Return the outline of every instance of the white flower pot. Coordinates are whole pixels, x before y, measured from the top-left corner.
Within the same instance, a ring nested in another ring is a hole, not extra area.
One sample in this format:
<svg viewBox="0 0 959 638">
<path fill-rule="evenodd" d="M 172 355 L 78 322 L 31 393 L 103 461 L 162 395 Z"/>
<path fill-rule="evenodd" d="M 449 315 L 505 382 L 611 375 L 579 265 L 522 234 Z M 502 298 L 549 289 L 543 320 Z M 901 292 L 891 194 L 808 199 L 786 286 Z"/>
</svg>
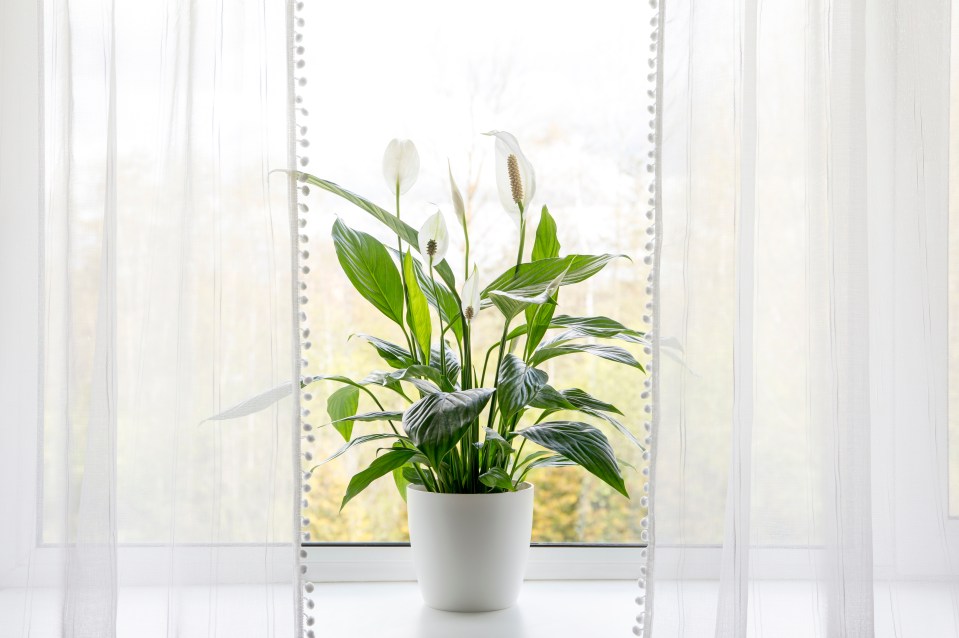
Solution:
<svg viewBox="0 0 959 638">
<path fill-rule="evenodd" d="M 409 485 L 407 491 L 409 530 L 415 569 L 424 601 L 430 607 L 444 611 L 473 612 L 493 611 L 511 607 L 517 599 L 525 574 L 530 544 L 533 512 L 533 485 L 522 482 L 516 492 L 493 494 L 448 494 L 427 492 L 420 486 Z"/>
</svg>

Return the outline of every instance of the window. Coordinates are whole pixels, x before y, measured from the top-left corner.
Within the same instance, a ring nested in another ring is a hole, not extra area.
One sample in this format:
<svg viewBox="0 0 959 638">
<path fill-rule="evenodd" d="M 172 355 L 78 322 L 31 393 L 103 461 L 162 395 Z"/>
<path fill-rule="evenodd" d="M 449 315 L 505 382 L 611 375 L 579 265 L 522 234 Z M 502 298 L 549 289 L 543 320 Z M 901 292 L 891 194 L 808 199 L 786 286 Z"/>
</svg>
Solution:
<svg viewBox="0 0 959 638">
<path fill-rule="evenodd" d="M 624 253 L 633 259 L 616 261 L 586 284 L 564 289 L 559 308 L 569 314 L 606 315 L 643 331 L 648 267 L 642 263 L 647 237 L 649 121 L 641 116 L 647 104 L 648 39 L 640 37 L 653 14 L 647 5 L 611 0 L 589 8 L 545 2 L 476 4 L 468 11 L 449 3 L 379 5 L 377 19 L 371 21 L 364 6 L 348 3 L 326 5 L 313 17 L 307 9 L 304 45 L 314 60 L 304 72 L 310 83 L 301 92 L 308 111 L 309 171 L 394 209 L 380 173 L 380 157 L 392 137 L 408 137 L 416 142 L 422 161 L 419 181 L 404 198 L 403 218 L 417 228 L 437 203 L 447 215 L 454 238 L 449 260 L 462 283 L 462 259 L 448 195 L 447 158 L 468 202 L 472 256 L 481 264 L 497 264 L 484 273 L 487 283 L 508 266 L 516 251 L 514 228 L 498 202 L 492 168 L 492 141 L 480 134 L 494 128 L 516 133 L 537 172 L 536 210 L 545 202 L 557 221 L 563 253 Z M 373 349 L 348 335 L 358 332 L 398 337 L 395 329 L 353 291 L 339 269 L 328 233 L 335 215 L 385 240 L 382 229 L 338 199 L 315 192 L 304 200 L 311 208 L 307 227 L 310 346 L 305 374 L 346 374 L 358 379 L 381 366 Z M 537 496 L 533 541 L 544 543 L 639 543 L 644 507 L 644 453 L 617 435 L 611 437 L 619 457 L 634 467 L 625 467 L 629 502 L 581 471 L 564 468 L 534 474 Z M 373 448 L 338 458 L 313 475 L 311 482 L 311 538 L 329 542 L 402 542 L 407 540 L 405 507 L 390 480 L 380 480 L 338 514 L 340 500 L 351 475 L 372 461 Z M 552 384 L 582 388 L 617 405 L 627 416 L 625 423 L 643 439 L 644 402 L 642 373 L 587 356 L 552 360 L 547 368 Z M 495 310 L 486 310 L 477 318 L 478 343 L 492 344 L 503 325 Z M 323 459 L 343 442 L 331 428 L 317 428 L 314 456 Z M 312 391 L 306 404 L 315 426 L 323 423 L 329 386 Z M 373 431 L 373 424 L 357 424 L 354 430 Z M 642 361 L 647 357 L 638 346 L 633 352 Z"/>
</svg>

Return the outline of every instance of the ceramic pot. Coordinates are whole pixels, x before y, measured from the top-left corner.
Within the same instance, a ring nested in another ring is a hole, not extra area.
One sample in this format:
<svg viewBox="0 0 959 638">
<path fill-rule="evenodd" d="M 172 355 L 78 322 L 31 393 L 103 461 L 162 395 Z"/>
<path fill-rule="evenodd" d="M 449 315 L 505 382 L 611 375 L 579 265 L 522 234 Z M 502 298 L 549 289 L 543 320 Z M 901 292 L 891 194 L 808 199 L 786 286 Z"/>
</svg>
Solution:
<svg viewBox="0 0 959 638">
<path fill-rule="evenodd" d="M 533 511 L 533 485 L 522 482 L 516 491 L 496 494 L 449 494 L 428 492 L 420 486 L 409 485 L 407 489 L 408 521 L 415 570 L 424 601 L 430 607 L 444 611 L 473 612 L 493 611 L 511 607 L 517 599 L 525 574 L 530 545 Z"/>
</svg>

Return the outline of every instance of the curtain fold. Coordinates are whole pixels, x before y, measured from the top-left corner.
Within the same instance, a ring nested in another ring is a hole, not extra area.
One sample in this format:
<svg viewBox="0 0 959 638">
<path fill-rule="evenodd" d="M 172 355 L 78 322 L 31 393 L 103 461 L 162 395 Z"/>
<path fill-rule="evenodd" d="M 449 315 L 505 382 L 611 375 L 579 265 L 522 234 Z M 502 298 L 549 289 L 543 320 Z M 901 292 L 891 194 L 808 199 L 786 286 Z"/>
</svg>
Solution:
<svg viewBox="0 0 959 638">
<path fill-rule="evenodd" d="M 663 184 L 657 335 L 681 343 L 682 357 L 661 359 L 655 440 L 652 565 L 647 625 L 652 636 L 959 636 L 959 526 L 949 515 L 948 408 L 948 262 L 951 5 L 947 0 L 790 0 L 786 2 L 669 0 L 665 8 L 660 176 Z"/>
<path fill-rule="evenodd" d="M 15 423 L 24 433 L 0 450 L 0 464 L 17 467 L 14 492 L 2 491 L 0 543 L 12 550 L 0 558 L 0 637 L 290 636 L 299 628 L 298 548 L 299 422 L 295 396 L 256 414 L 217 422 L 209 418 L 248 398 L 298 376 L 298 342 L 294 317 L 296 228 L 292 136 L 290 3 L 280 0 L 239 3 L 174 0 L 122 3 L 111 0 L 49 0 L 43 2 L 44 206 L 40 329 L 43 336 L 40 419 Z"/>
</svg>

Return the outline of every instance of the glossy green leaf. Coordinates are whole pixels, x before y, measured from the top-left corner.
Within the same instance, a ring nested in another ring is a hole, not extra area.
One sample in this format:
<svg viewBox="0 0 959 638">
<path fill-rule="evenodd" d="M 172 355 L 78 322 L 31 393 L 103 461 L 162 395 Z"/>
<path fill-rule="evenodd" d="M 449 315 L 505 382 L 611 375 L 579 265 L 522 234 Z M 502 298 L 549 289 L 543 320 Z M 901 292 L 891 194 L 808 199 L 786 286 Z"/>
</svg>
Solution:
<svg viewBox="0 0 959 638">
<path fill-rule="evenodd" d="M 363 392 L 376 401 L 376 395 L 365 386 L 374 385 L 378 385 L 389 389 L 406 398 L 407 398 L 399 383 L 391 380 L 386 382 L 377 377 L 378 373 L 374 372 L 362 380 L 358 382 L 341 375 L 319 375 L 307 378 L 310 380 L 302 385 L 303 389 L 314 383 L 322 381 L 332 381 L 355 387 Z"/>
<path fill-rule="evenodd" d="M 418 232 L 393 214 L 362 197 L 345 189 L 334 183 L 303 172 L 295 173 L 299 179 L 309 184 L 314 185 L 339 196 L 352 203 L 372 216 L 389 228 L 408 244 L 418 249 Z M 438 264 L 434 264 L 434 268 L 449 288 L 455 291 L 456 287 L 455 277 L 448 263 L 444 260 Z"/>
<path fill-rule="evenodd" d="M 338 218 L 333 227 L 332 235 L 335 249 L 339 263 L 356 290 L 366 299 L 386 316 L 401 326 L 404 305 L 402 284 L 399 273 L 385 246 L 370 235 L 351 229 Z"/>
<path fill-rule="evenodd" d="M 496 431 L 488 427 L 485 428 L 485 440 L 482 442 L 475 442 L 474 445 L 479 449 L 487 449 L 491 451 L 497 451 L 506 457 L 514 452 L 511 444 Z"/>
<path fill-rule="evenodd" d="M 359 398 L 359 389 L 351 385 L 346 385 L 332 393 L 327 400 L 327 412 L 334 427 L 346 441 L 350 441 L 353 425 L 353 417 L 357 411 Z"/>
<path fill-rule="evenodd" d="M 555 221 L 549 212 L 547 207 L 543 205 L 541 214 L 537 229 L 531 256 L 531 261 L 538 261 L 544 259 L 558 257 L 561 246 L 557 236 L 557 227 Z"/>
<path fill-rule="evenodd" d="M 613 405 L 595 398 L 584 391 L 576 388 L 565 390 L 561 393 L 548 386 L 536 396 L 532 403 L 533 407 L 542 408 L 543 412 L 538 418 L 538 423 L 553 413 L 564 410 L 577 411 L 604 420 L 619 431 L 638 447 L 645 450 L 646 448 L 632 432 L 617 419 L 606 413 L 612 412 L 622 415 L 621 411 Z"/>
<path fill-rule="evenodd" d="M 569 401 L 565 396 L 550 385 L 546 384 L 540 390 L 537 394 L 529 403 L 530 407 L 551 411 L 566 410 L 573 410 L 577 407 Z"/>
<path fill-rule="evenodd" d="M 551 303 L 555 304 L 547 293 L 541 293 L 535 296 L 524 296 L 513 293 L 497 291 L 490 292 L 489 301 L 499 309 L 507 320 L 512 320 L 516 315 L 525 310 L 529 306 L 534 305 Z"/>
<path fill-rule="evenodd" d="M 543 371 L 527 365 L 522 359 L 511 354 L 506 354 L 499 369 L 499 380 L 497 388 L 497 404 L 500 411 L 507 420 L 519 410 L 525 407 L 534 398 L 547 382 L 549 376 Z"/>
<path fill-rule="evenodd" d="M 556 308 L 556 304 L 544 304 L 537 306 L 531 306 L 526 308 L 525 312 L 528 326 L 526 343 L 525 347 L 526 359 L 532 354 L 540 343 L 550 326 L 553 315 Z M 555 293 L 554 294 L 554 301 L 556 300 Z"/>
<path fill-rule="evenodd" d="M 441 359 L 438 345 L 433 347 L 431 353 L 431 367 L 444 374 L 450 386 L 444 389 L 453 390 L 458 383 L 461 367 L 458 359 L 458 355 L 454 350 L 450 348 L 448 343 L 444 343 L 445 349 L 445 370 L 441 370 Z"/>
<path fill-rule="evenodd" d="M 427 299 L 420 287 L 414 269 L 412 255 L 408 250 L 403 259 L 403 266 L 407 287 L 408 300 L 407 315 L 407 322 L 413 335 L 414 340 L 420 351 L 420 360 L 428 366 L 431 348 L 432 332 L 431 319 Z"/>
<path fill-rule="evenodd" d="M 393 469 L 392 472 L 394 483 L 399 493 L 405 503 L 407 500 L 407 488 L 410 483 L 403 472 L 408 469 L 413 470 L 407 466 L 403 466 Z"/>
<path fill-rule="evenodd" d="M 605 412 L 588 407 L 581 407 L 577 410 L 583 413 L 603 420 L 611 425 L 628 439 L 635 445 L 641 449 L 645 450 L 646 448 L 634 434 L 623 424 L 619 420 Z"/>
<path fill-rule="evenodd" d="M 443 322 L 455 336 L 457 341 L 461 343 L 463 334 L 459 298 L 440 281 L 435 281 L 430 278 L 420 261 L 414 258 L 413 263 L 417 283 L 431 306 L 435 307 Z M 399 254 L 394 248 L 390 251 L 395 255 Z"/>
<path fill-rule="evenodd" d="M 576 388 L 573 388 L 562 391 L 562 395 L 572 404 L 579 409 L 584 407 L 600 411 L 611 412 L 622 415 L 623 414 L 616 406 L 596 398 L 581 389 Z"/>
<path fill-rule="evenodd" d="M 565 327 L 577 331 L 579 336 L 587 336 L 601 338 L 616 338 L 635 343 L 648 344 L 645 333 L 628 328 L 619 322 L 604 316 L 590 317 L 574 317 L 566 315 L 561 315 L 553 318 L 551 327 Z"/>
<path fill-rule="evenodd" d="M 423 485 L 423 482 L 419 475 L 413 467 L 409 466 L 405 466 L 399 469 L 399 470 L 407 484 Z"/>
<path fill-rule="evenodd" d="M 403 422 L 405 430 L 415 445 L 429 461 L 431 466 L 438 467 L 443 458 L 459 441 L 489 401 L 493 390 L 480 388 L 462 391 L 434 393 L 427 396 L 414 404 L 406 411 Z"/>
<path fill-rule="evenodd" d="M 542 304 L 556 305 L 556 293 L 564 276 L 562 273 L 549 283 L 543 291 L 534 296 L 525 296 L 515 293 L 495 290 L 489 293 L 490 302 L 497 307 L 508 321 L 512 320 L 516 315 L 530 307 Z"/>
<path fill-rule="evenodd" d="M 494 467 L 479 476 L 480 482 L 489 487 L 506 491 L 515 491 L 515 487 L 509 474 L 501 467 Z"/>
<path fill-rule="evenodd" d="M 338 422 L 342 422 L 348 419 L 352 422 L 374 422 L 381 421 L 400 420 L 403 415 L 403 411 L 375 411 L 365 413 L 357 414 L 344 418 L 334 420 L 331 424 L 335 427 Z"/>
<path fill-rule="evenodd" d="M 411 384 L 424 393 L 433 393 L 441 391 L 452 391 L 453 389 L 449 382 L 438 369 L 430 366 L 418 365 L 413 365 L 406 368 L 388 373 L 387 377 L 400 381 L 405 381 Z"/>
<path fill-rule="evenodd" d="M 492 302 L 488 298 L 492 292 L 511 293 L 521 297 L 534 297 L 542 293 L 556 278 L 560 277 L 560 285 L 567 285 L 583 281 L 601 271 L 605 265 L 614 259 L 626 256 L 622 255 L 602 254 L 604 255 L 570 255 L 563 257 L 543 259 L 539 261 L 521 264 L 517 270 L 511 267 L 486 287 L 481 296 L 488 301 L 484 306 Z"/>
<path fill-rule="evenodd" d="M 531 426 L 518 431 L 517 434 L 580 465 L 628 498 L 628 495 L 615 456 L 607 438 L 599 429 L 586 423 L 571 421 L 552 421 Z"/>
<path fill-rule="evenodd" d="M 413 358 L 408 350 L 400 346 L 376 337 L 364 334 L 353 335 L 367 342 L 372 346 L 386 363 L 395 368 L 404 368 L 414 364 Z"/>
<path fill-rule="evenodd" d="M 565 467 L 576 466 L 577 464 L 560 455 L 553 455 L 546 453 L 541 457 L 529 462 L 527 466 L 523 469 L 518 480 L 522 482 L 531 471 L 538 468 L 557 467 Z"/>
<path fill-rule="evenodd" d="M 352 439 L 346 443 L 332 455 L 315 465 L 311 470 L 327 463 L 337 458 L 355 446 L 372 441 L 390 438 L 409 441 L 408 437 L 399 436 L 394 433 L 375 433 L 373 434 L 363 435 Z"/>
<path fill-rule="evenodd" d="M 340 507 L 340 511 L 351 500 L 363 491 L 374 481 L 404 465 L 416 454 L 416 450 L 404 448 L 394 448 L 379 456 L 371 463 L 369 467 L 353 476 L 350 481 Z"/>
<path fill-rule="evenodd" d="M 389 376 L 390 373 L 383 371 L 373 371 L 358 383 L 367 393 L 373 396 L 364 386 L 371 385 L 376 385 L 388 388 L 403 397 L 409 399 L 405 393 L 400 383 L 395 379 Z"/>
<path fill-rule="evenodd" d="M 616 346 L 589 344 L 567 344 L 553 347 L 541 347 L 534 353 L 530 360 L 530 365 L 537 365 L 555 357 L 578 353 L 587 353 L 611 361 L 629 366 L 645 372 L 644 368 L 626 349 Z"/>
</svg>

